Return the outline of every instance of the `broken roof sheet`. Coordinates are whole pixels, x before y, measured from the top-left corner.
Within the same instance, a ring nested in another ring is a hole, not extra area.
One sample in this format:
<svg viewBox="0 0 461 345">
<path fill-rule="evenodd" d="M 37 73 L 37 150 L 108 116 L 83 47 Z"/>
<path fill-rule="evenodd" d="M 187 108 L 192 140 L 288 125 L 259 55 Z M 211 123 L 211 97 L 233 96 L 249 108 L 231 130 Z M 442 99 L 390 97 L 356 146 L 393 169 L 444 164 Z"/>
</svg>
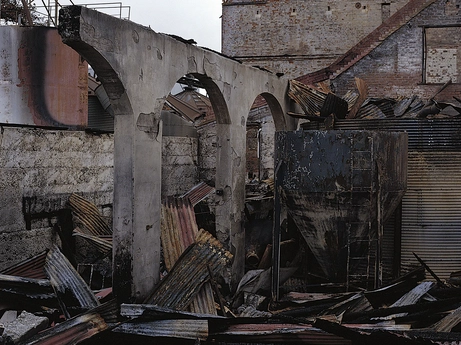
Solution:
<svg viewBox="0 0 461 345">
<path fill-rule="evenodd" d="M 232 258 L 232 254 L 223 248 L 223 247 L 213 236 L 201 229 L 194 244 L 188 247 L 175 264 L 168 275 L 162 280 L 151 295 L 144 303 L 153 304 L 173 309 L 183 310 L 187 307 L 202 285 L 209 280 L 209 274 L 207 266 L 210 266 L 212 273 L 217 274 L 229 264 Z"/>
<path fill-rule="evenodd" d="M 191 188 L 191 189 L 182 195 L 181 198 L 188 198 L 193 206 L 197 205 L 198 203 L 210 195 L 215 192 L 215 188 L 211 186 L 204 182 L 200 182 L 200 183 Z"/>
<path fill-rule="evenodd" d="M 84 226 L 83 230 L 88 230 L 91 235 L 97 236 L 112 235 L 112 230 L 107 223 L 105 219 L 101 214 L 98 208 L 92 203 L 77 194 L 74 193 L 69 196 L 69 204 L 72 210 L 74 215 L 81 221 Z"/>
<path fill-rule="evenodd" d="M 32 257 L 7 268 L 0 272 L 2 274 L 21 277 L 27 278 L 40 279 L 47 279 L 44 268 L 47 252 L 48 251 L 44 251 Z"/>
<path fill-rule="evenodd" d="M 82 278 L 73 267 L 67 259 L 55 245 L 48 253 L 45 268 L 46 272 L 50 279 L 51 284 L 56 292 L 62 308 L 67 318 L 71 317 L 67 307 L 77 306 L 85 309 L 91 309 L 100 305 L 98 300 Z"/>
<path fill-rule="evenodd" d="M 48 279 L 39 279 L 27 278 L 15 276 L 0 274 L 0 291 L 1 291 L 16 295 L 21 295 L 25 296 L 29 298 L 38 299 L 51 299 L 56 297 L 52 287 Z"/>
</svg>

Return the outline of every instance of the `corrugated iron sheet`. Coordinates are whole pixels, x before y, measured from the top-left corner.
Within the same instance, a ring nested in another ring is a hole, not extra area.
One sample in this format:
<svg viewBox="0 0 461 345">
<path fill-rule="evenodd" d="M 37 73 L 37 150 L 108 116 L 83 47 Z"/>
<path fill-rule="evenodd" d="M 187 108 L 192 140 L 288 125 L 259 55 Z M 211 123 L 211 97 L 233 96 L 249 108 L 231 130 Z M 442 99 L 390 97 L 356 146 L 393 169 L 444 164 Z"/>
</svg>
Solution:
<svg viewBox="0 0 461 345">
<path fill-rule="evenodd" d="M 210 195 L 215 192 L 215 188 L 210 186 L 204 182 L 201 182 L 192 188 L 187 192 L 180 197 L 183 198 L 188 198 L 193 206 L 197 205 L 198 203 Z"/>
<path fill-rule="evenodd" d="M 47 251 L 38 254 L 15 265 L 7 268 L 0 272 L 2 274 L 15 276 L 27 278 L 40 279 L 47 279 L 44 269 Z"/>
<path fill-rule="evenodd" d="M 74 215 L 81 221 L 84 226 L 83 230 L 87 230 L 92 235 L 97 236 L 112 235 L 112 230 L 109 226 L 104 218 L 96 206 L 82 197 L 74 193 L 69 196 L 69 203 Z"/>
<path fill-rule="evenodd" d="M 88 96 L 88 128 L 93 130 L 97 130 L 107 132 L 114 132 L 114 117 L 109 114 L 103 107 L 99 100 L 97 96 Z"/>
<path fill-rule="evenodd" d="M 350 345 L 351 341 L 338 336 L 323 331 L 310 325 L 288 324 L 237 324 L 235 325 L 230 325 L 223 331 L 213 332 L 210 326 L 210 338 L 216 341 L 249 342 L 280 343 L 298 343 L 322 345 Z"/>
<path fill-rule="evenodd" d="M 213 314 L 201 314 L 184 311 L 180 311 L 154 305 L 148 304 L 121 304 L 120 309 L 120 315 L 125 317 L 132 318 L 142 317 L 146 318 L 161 319 L 184 318 L 190 318 L 195 319 L 199 318 L 210 319 L 226 319 L 226 317 L 220 316 Z"/>
<path fill-rule="evenodd" d="M 306 85 L 295 80 L 290 80 L 290 88 L 288 92 L 288 96 L 300 105 L 306 115 L 310 115 L 315 116 L 320 114 L 320 111 L 325 101 L 327 94 L 321 91 L 317 90 L 312 87 Z"/>
<path fill-rule="evenodd" d="M 96 248 L 97 250 L 103 254 L 106 254 L 112 251 L 112 242 L 108 240 L 95 236 L 83 233 L 79 228 L 75 228 L 73 232 L 73 236 L 77 236 L 83 238 Z"/>
<path fill-rule="evenodd" d="M 46 330 L 27 340 L 27 345 L 54 345 L 77 344 L 107 329 L 108 326 L 104 319 L 97 313 L 93 312 L 89 312 L 58 324 L 57 325 Z"/>
<path fill-rule="evenodd" d="M 198 231 L 194 210 L 189 198 L 179 198 L 169 197 L 162 203 L 161 238 L 166 269 L 170 271 L 174 265 L 186 248 L 195 242 Z M 205 283 L 198 293 L 192 300 L 190 307 L 191 311 L 201 313 L 216 314 L 216 309 L 212 289 L 209 283 Z"/>
<path fill-rule="evenodd" d="M 6 292 L 10 294 L 26 296 L 26 297 L 34 299 L 47 299 L 56 298 L 55 294 L 49 280 L 45 279 L 36 279 L 19 277 L 8 275 L 0 274 L 0 291 Z"/>
<path fill-rule="evenodd" d="M 60 251 L 57 247 L 53 247 L 47 255 L 47 260 L 45 266 L 45 270 L 57 295 L 64 312 L 68 318 L 70 315 L 67 310 L 67 307 L 77 306 L 87 309 L 91 309 L 100 305 L 98 300 L 82 278 L 73 267 L 64 255 Z"/>
<path fill-rule="evenodd" d="M 171 320 L 145 321 L 132 321 L 124 323 L 112 330 L 115 332 L 154 337 L 168 337 L 182 339 L 188 339 L 204 341 L 208 338 L 208 320 L 199 320 L 173 319 Z"/>
<path fill-rule="evenodd" d="M 187 198 L 181 198 L 169 197 L 162 203 L 161 237 L 164 255 L 165 263 L 167 270 L 171 270 L 177 260 L 188 246 L 195 242 L 195 237 L 199 231 L 196 223 L 194 210 L 190 202 Z"/>
<path fill-rule="evenodd" d="M 461 214 L 460 210 L 461 200 L 461 152 L 410 152 L 408 163 L 408 188 L 402 204 L 402 267 L 407 268 L 411 265 L 417 265 L 417 261 L 411 253 L 414 252 L 425 261 L 434 272 L 442 279 L 448 279 L 451 272 L 460 270 L 461 264 Z"/>
<path fill-rule="evenodd" d="M 372 120 L 362 120 L 358 119 L 354 120 L 335 120 L 335 129 L 352 129 L 375 130 L 400 131 L 404 131 L 408 133 L 408 145 L 409 151 L 461 151 L 461 119 L 457 118 L 453 119 L 404 119 L 392 118 L 394 119 Z M 324 124 L 311 122 L 302 124 L 304 129 L 325 129 Z"/>
<path fill-rule="evenodd" d="M 162 280 L 153 293 L 146 301 L 147 304 L 154 304 L 172 309 L 183 310 L 188 306 L 191 301 L 192 297 L 196 295 L 200 288 L 209 278 L 207 266 L 209 266 L 213 274 L 217 274 L 229 264 L 232 258 L 232 254 L 223 248 L 220 242 L 202 229 L 199 233 L 195 243 L 187 248 L 176 263 L 168 275 Z"/>
</svg>

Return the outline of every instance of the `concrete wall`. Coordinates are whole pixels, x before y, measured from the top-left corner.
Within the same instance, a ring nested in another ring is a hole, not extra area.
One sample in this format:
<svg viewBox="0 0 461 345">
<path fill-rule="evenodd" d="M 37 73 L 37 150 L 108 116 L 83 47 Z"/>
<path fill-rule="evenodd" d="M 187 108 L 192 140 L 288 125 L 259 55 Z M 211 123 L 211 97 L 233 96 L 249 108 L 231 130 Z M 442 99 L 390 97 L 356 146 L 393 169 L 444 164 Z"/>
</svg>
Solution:
<svg viewBox="0 0 461 345">
<path fill-rule="evenodd" d="M 407 2 L 407 0 L 380 1 L 374 0 L 350 1 L 292 0 L 242 1 L 230 0 L 223 3 L 222 30 L 222 50 L 224 54 L 237 58 L 248 64 L 264 67 L 274 72 L 282 72 L 293 78 L 325 67 L 349 49 Z"/>
<path fill-rule="evenodd" d="M 0 270 L 49 248 L 52 242 L 58 240 L 58 236 L 53 230 L 61 212 L 65 208 L 68 197 L 73 192 L 79 193 L 99 206 L 105 215 L 110 215 L 113 193 L 113 134 L 94 135 L 83 132 L 46 130 L 41 129 L 6 127 L 0 127 L 0 209 Z"/>
<path fill-rule="evenodd" d="M 426 26 L 429 33 L 437 25 L 437 30 L 449 27 L 452 32 L 455 28 L 459 34 L 461 25 L 461 17 L 458 12 L 449 11 L 453 5 L 453 1 L 440 0 L 431 5 L 412 20 L 392 35 L 371 53 L 333 81 L 333 88 L 340 96 L 351 89 L 355 89 L 354 76 L 364 79 L 369 84 L 370 97 L 393 97 L 418 95 L 422 98 L 430 98 L 440 88 L 442 83 L 452 77 L 453 83 L 460 83 L 458 62 L 461 45 L 458 35 L 446 36 L 439 42 L 441 48 L 451 47 L 450 59 L 445 59 L 455 63 L 449 64 L 444 63 L 428 64 L 432 68 L 431 81 L 436 84 L 424 84 L 424 32 Z M 453 101 L 452 96 L 460 96 L 461 89 L 459 84 L 455 84 L 448 87 L 437 96 L 437 100 Z M 450 53 L 446 50 L 444 54 Z"/>
<path fill-rule="evenodd" d="M 56 28 L 36 27 L 0 26 L 0 105 L 0 123 L 19 124 L 73 128 L 83 127 L 87 124 L 88 110 L 88 83 L 87 78 L 88 66 L 75 51 L 63 44 Z"/>
</svg>

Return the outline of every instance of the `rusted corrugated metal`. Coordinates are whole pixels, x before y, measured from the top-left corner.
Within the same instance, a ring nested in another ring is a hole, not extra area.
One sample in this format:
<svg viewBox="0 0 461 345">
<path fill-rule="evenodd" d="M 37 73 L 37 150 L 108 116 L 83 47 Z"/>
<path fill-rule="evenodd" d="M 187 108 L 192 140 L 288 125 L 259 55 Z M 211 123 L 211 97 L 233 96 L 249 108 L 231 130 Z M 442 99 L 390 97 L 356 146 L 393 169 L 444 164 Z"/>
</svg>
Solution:
<svg viewBox="0 0 461 345">
<path fill-rule="evenodd" d="M 55 326 L 47 329 L 26 341 L 28 345 L 72 345 L 77 344 L 109 328 L 108 325 L 102 317 L 97 313 L 91 312 L 76 317 L 60 323 Z"/>
<path fill-rule="evenodd" d="M 103 254 L 105 254 L 109 253 L 112 249 L 112 242 L 102 238 L 95 236 L 83 233 L 79 228 L 75 228 L 73 232 L 73 236 L 77 236 L 83 238 L 96 248 L 97 250 Z"/>
<path fill-rule="evenodd" d="M 10 294 L 23 296 L 34 299 L 49 299 L 56 298 L 56 296 L 51 285 L 50 281 L 46 279 L 40 279 L 26 278 L 8 275 L 0 274 L 0 291 L 6 292 Z"/>
<path fill-rule="evenodd" d="M 112 235 L 112 230 L 109 226 L 104 218 L 101 214 L 97 207 L 92 203 L 74 193 L 69 196 L 69 203 L 74 215 L 81 221 L 84 226 L 84 230 L 88 230 L 91 235 L 97 236 Z"/>
<path fill-rule="evenodd" d="M 120 307 L 120 315 L 124 317 L 130 318 L 145 317 L 143 318 L 162 319 L 185 318 L 198 319 L 200 318 L 205 319 L 226 319 L 226 317 L 216 315 L 212 314 L 201 314 L 184 311 L 180 311 L 154 305 L 148 304 L 122 304 Z"/>
<path fill-rule="evenodd" d="M 199 320 L 173 319 L 171 320 L 145 321 L 132 321 L 124 323 L 114 329 L 113 332 L 123 333 L 153 337 L 173 338 L 182 339 L 187 339 L 205 341 L 208 336 L 208 320 Z"/>
<path fill-rule="evenodd" d="M 300 105 L 306 115 L 310 115 L 315 116 L 320 115 L 320 111 L 326 99 L 327 94 L 314 88 L 301 83 L 295 80 L 290 80 L 290 88 L 288 92 L 288 96 Z"/>
<path fill-rule="evenodd" d="M 209 278 L 208 265 L 214 275 L 220 273 L 230 262 L 232 258 L 232 254 L 223 248 L 219 241 L 214 238 L 208 233 L 202 229 L 197 236 L 196 242 L 192 245 L 188 247 L 166 277 L 160 283 L 153 293 L 145 302 L 149 304 L 154 304 L 172 309 L 183 310 L 188 306 L 191 301 L 192 297 L 196 295 L 200 288 Z"/>
<path fill-rule="evenodd" d="M 323 331 L 310 325 L 288 324 L 279 323 L 277 324 L 243 324 L 229 325 L 224 331 L 213 331 L 210 326 L 210 339 L 217 341 L 224 341 L 241 342 L 245 343 L 250 342 L 279 343 L 298 343 L 322 345 L 350 345 L 351 341 L 335 335 Z"/>
<path fill-rule="evenodd" d="M 171 270 L 173 266 L 185 249 L 195 241 L 195 237 L 198 232 L 194 211 L 192 206 L 188 199 L 182 198 L 169 197 L 163 202 L 162 207 L 161 234 L 162 245 L 164 254 L 165 263 L 167 270 Z"/>
<path fill-rule="evenodd" d="M 193 206 L 188 198 L 179 198 L 169 197 L 162 203 L 161 237 L 165 263 L 167 270 L 171 270 L 173 266 L 187 247 L 195 242 L 195 238 L 198 232 Z M 201 313 L 216 314 L 216 309 L 213 297 L 213 293 L 210 284 L 206 283 L 198 293 L 192 300 L 190 307 L 193 312 Z"/>
<path fill-rule="evenodd" d="M 47 251 L 45 251 L 21 262 L 13 266 L 7 268 L 0 272 L 2 274 L 22 277 L 26 278 L 41 279 L 47 279 L 44 269 Z"/>
<path fill-rule="evenodd" d="M 100 305 L 98 300 L 82 278 L 73 267 L 67 259 L 55 245 L 48 253 L 45 266 L 45 270 L 57 295 L 64 313 L 69 318 L 70 314 L 66 307 L 80 307 L 84 309 L 91 309 Z"/>
<path fill-rule="evenodd" d="M 400 131 L 408 133 L 408 145 L 409 151 L 461 151 L 461 118 L 447 119 L 409 119 L 393 118 L 395 119 L 375 120 L 335 120 L 335 129 L 342 130 L 375 130 Z M 304 129 L 325 129 L 324 124 L 311 122 L 302 124 Z"/>
<path fill-rule="evenodd" d="M 204 182 L 201 182 L 192 188 L 187 192 L 180 197 L 183 198 L 188 198 L 193 206 L 197 205 L 198 203 L 210 195 L 215 192 L 215 188 L 211 186 L 210 186 Z"/>
</svg>

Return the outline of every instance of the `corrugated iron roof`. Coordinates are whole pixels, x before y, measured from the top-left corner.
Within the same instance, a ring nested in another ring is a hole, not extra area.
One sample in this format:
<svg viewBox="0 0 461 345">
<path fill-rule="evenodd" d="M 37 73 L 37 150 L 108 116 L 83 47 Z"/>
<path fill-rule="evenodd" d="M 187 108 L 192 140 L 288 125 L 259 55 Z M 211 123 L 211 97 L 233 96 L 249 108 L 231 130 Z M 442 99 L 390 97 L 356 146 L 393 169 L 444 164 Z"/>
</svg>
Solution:
<svg viewBox="0 0 461 345">
<path fill-rule="evenodd" d="M 51 249 L 47 255 L 47 260 L 45 266 L 45 270 L 56 293 L 61 306 L 66 317 L 69 318 L 70 314 L 66 308 L 76 306 L 88 309 L 94 308 L 100 305 L 98 300 L 82 278 L 73 267 L 67 259 L 56 246 Z"/>
<path fill-rule="evenodd" d="M 109 253 L 112 249 L 112 244 L 109 240 L 99 237 L 83 233 L 79 228 L 75 228 L 73 232 L 73 236 L 75 236 L 83 238 L 96 248 L 97 250 L 103 254 L 105 254 Z"/>
<path fill-rule="evenodd" d="M 200 288 L 209 278 L 207 266 L 209 266 L 213 274 L 217 274 L 229 264 L 232 258 L 232 254 L 223 248 L 220 242 L 213 237 L 209 233 L 202 229 L 199 233 L 195 243 L 187 248 L 170 272 L 159 284 L 153 293 L 146 301 L 147 304 L 155 304 L 160 306 L 179 310 L 183 310 L 188 306 L 191 301 L 192 297 L 196 295 Z"/>
<path fill-rule="evenodd" d="M 104 218 L 96 206 L 82 197 L 74 193 L 69 196 L 69 203 L 74 215 L 81 221 L 84 226 L 83 230 L 87 230 L 92 235 L 97 236 L 108 235 L 112 235 L 112 230 L 109 226 Z"/>
<path fill-rule="evenodd" d="M 186 248 L 195 242 L 195 238 L 198 232 L 193 206 L 188 198 L 179 198 L 169 197 L 162 203 L 161 237 L 166 268 L 170 271 L 174 265 Z M 206 313 L 215 314 L 216 310 L 211 287 L 207 282 L 193 299 L 190 306 L 191 310 L 198 313 Z"/>
<path fill-rule="evenodd" d="M 55 326 L 41 332 L 31 338 L 27 339 L 26 345 L 52 345 L 77 344 L 109 328 L 104 319 L 98 313 L 92 312 L 86 313 L 58 324 Z"/>
<path fill-rule="evenodd" d="M 12 294 L 25 296 L 29 298 L 36 299 L 47 299 L 56 298 L 55 294 L 49 280 L 45 279 L 38 279 L 18 277 L 9 275 L 0 274 L 0 291 L 6 292 Z"/>
<path fill-rule="evenodd" d="M 15 276 L 27 278 L 40 279 L 47 279 L 44 269 L 47 251 L 44 251 L 30 258 L 20 262 L 12 266 L 7 268 L 0 272 L 2 274 Z"/>
<path fill-rule="evenodd" d="M 208 338 L 208 320 L 202 320 L 172 319 L 170 320 L 144 321 L 132 321 L 121 324 L 112 331 L 116 332 L 153 337 L 169 337 L 181 339 L 188 339 L 204 341 Z"/>
<path fill-rule="evenodd" d="M 241 324 L 229 325 L 224 331 L 213 331 L 210 325 L 210 339 L 217 341 L 247 342 L 290 343 L 300 343 L 322 345 L 350 345 L 351 341 L 338 336 L 323 331 L 310 325 L 280 323 L 274 324 L 253 323 L 251 324 Z"/>
<path fill-rule="evenodd" d="M 201 314 L 184 311 L 180 311 L 158 306 L 159 305 L 143 304 L 122 304 L 120 308 L 120 315 L 125 317 L 132 318 L 140 317 L 149 318 L 161 319 L 176 318 L 190 318 L 195 319 L 199 318 L 210 319 L 226 319 L 226 317 L 220 316 L 213 314 Z"/>
<path fill-rule="evenodd" d="M 204 182 L 200 182 L 200 183 L 191 188 L 190 190 L 181 196 L 181 198 L 188 198 L 193 206 L 197 205 L 198 203 L 210 195 L 215 192 L 215 188 L 211 186 L 210 186 Z"/>
</svg>

